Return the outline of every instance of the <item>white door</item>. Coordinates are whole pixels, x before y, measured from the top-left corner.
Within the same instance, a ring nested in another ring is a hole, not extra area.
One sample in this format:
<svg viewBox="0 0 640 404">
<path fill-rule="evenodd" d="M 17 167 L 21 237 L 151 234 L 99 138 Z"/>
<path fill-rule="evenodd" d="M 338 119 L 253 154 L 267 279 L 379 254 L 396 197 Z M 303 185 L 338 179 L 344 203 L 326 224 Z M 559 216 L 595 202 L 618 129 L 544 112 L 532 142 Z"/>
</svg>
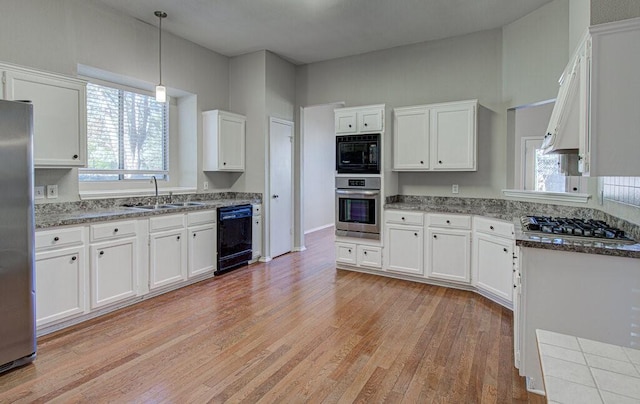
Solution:
<svg viewBox="0 0 640 404">
<path fill-rule="evenodd" d="M 270 118 L 270 148 L 269 191 L 268 195 L 269 201 L 269 228 L 270 256 L 275 257 L 291 251 L 292 247 L 293 220 L 292 163 L 293 122 L 274 118 Z"/>
</svg>

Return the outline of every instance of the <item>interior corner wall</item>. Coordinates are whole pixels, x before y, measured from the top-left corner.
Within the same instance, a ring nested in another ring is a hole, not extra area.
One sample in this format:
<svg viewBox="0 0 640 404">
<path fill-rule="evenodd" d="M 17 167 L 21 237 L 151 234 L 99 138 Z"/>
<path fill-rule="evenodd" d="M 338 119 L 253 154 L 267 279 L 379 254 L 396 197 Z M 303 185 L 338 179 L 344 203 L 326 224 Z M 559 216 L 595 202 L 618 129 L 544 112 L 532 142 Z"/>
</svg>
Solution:
<svg viewBox="0 0 640 404">
<path fill-rule="evenodd" d="M 304 233 L 335 224 L 335 218 L 335 147 L 334 110 L 339 104 L 329 104 L 325 105 L 306 107 L 304 113 L 303 131 L 304 135 L 303 154 L 304 167 L 303 178 L 304 190 L 303 195 Z"/>
<path fill-rule="evenodd" d="M 265 149 L 266 135 L 268 130 L 266 102 L 266 51 L 260 51 L 231 58 L 229 64 L 229 111 L 246 116 L 245 170 L 243 174 L 231 173 L 215 173 L 208 176 L 223 176 L 228 177 L 232 180 L 231 191 L 265 193 Z"/>
<path fill-rule="evenodd" d="M 555 0 L 510 24 L 503 27 L 503 99 L 507 108 L 517 107 L 556 98 L 558 91 L 558 81 L 569 59 L 569 0 Z"/>
<path fill-rule="evenodd" d="M 610 22 L 633 18 L 640 17 L 640 1 L 636 0 L 591 0 L 590 19 L 591 25 L 595 25 Z"/>
<path fill-rule="evenodd" d="M 570 55 L 578 46 L 580 40 L 587 30 L 590 24 L 590 0 L 570 0 L 569 7 L 569 49 Z"/>
</svg>

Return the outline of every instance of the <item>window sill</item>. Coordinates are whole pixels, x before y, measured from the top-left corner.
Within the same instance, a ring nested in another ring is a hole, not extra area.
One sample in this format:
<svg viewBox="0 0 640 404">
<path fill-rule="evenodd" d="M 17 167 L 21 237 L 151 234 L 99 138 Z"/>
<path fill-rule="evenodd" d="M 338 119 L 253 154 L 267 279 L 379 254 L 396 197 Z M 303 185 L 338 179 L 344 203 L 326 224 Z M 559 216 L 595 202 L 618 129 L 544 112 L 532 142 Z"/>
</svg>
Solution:
<svg viewBox="0 0 640 404">
<path fill-rule="evenodd" d="M 552 202 L 554 201 L 578 203 L 586 204 L 591 197 L 591 194 L 575 193 L 547 192 L 507 189 L 503 189 L 502 192 L 504 196 L 513 198 L 524 199 L 530 199 L 543 200 Z"/>
<path fill-rule="evenodd" d="M 81 200 L 87 200 L 107 198 L 130 197 L 155 196 L 155 190 L 146 188 L 144 189 L 130 189 L 108 190 L 92 190 L 80 191 L 79 194 Z M 197 188 L 187 187 L 174 187 L 172 188 L 163 188 L 158 190 L 159 195 L 167 195 L 171 192 L 174 194 L 193 194 L 197 193 Z"/>
</svg>

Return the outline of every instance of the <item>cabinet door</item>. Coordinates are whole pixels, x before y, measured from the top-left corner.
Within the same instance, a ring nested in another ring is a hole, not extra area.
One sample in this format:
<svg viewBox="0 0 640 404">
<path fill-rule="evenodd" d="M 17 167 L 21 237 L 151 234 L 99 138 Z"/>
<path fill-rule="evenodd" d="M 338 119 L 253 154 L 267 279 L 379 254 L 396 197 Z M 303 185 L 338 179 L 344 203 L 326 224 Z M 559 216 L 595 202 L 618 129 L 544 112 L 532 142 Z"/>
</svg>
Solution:
<svg viewBox="0 0 640 404">
<path fill-rule="evenodd" d="M 503 300 L 508 303 L 512 303 L 513 281 L 513 241 L 479 233 L 475 233 L 474 238 L 473 283 L 477 287 Z"/>
<path fill-rule="evenodd" d="M 334 111 L 335 125 L 335 130 L 336 134 L 343 134 L 356 133 L 357 129 L 356 112 L 354 111 Z"/>
<path fill-rule="evenodd" d="M 382 259 L 381 248 L 375 246 L 357 245 L 357 262 L 358 266 L 374 268 L 379 269 L 382 265 Z"/>
<path fill-rule="evenodd" d="M 358 113 L 358 128 L 359 132 L 363 133 L 374 132 L 378 132 L 382 131 L 383 127 L 383 110 L 377 109 L 365 109 Z"/>
<path fill-rule="evenodd" d="M 386 269 L 392 271 L 421 276 L 424 274 L 423 263 L 423 228 L 419 227 L 396 225 L 387 225 L 385 233 L 386 237 L 385 247 L 386 251 L 385 257 Z"/>
<path fill-rule="evenodd" d="M 356 245 L 351 243 L 342 243 L 338 242 L 336 245 L 336 262 L 348 264 L 353 265 L 357 265 Z"/>
<path fill-rule="evenodd" d="M 97 308 L 137 295 L 137 243 L 135 238 L 130 238 L 91 246 L 91 308 Z"/>
<path fill-rule="evenodd" d="M 262 236 L 262 225 L 261 216 L 253 216 L 252 219 L 252 259 L 256 260 L 261 256 Z"/>
<path fill-rule="evenodd" d="M 154 289 L 160 287 L 183 281 L 187 279 L 187 252 L 185 240 L 186 234 L 186 230 L 175 230 L 150 235 L 150 289 Z"/>
<path fill-rule="evenodd" d="M 219 154 L 219 169 L 226 171 L 244 171 L 245 163 L 244 164 L 245 154 L 245 120 L 220 114 L 219 119 Z"/>
<path fill-rule="evenodd" d="M 436 106 L 431 107 L 431 132 L 430 130 L 433 169 L 447 171 L 455 170 L 476 171 L 476 133 L 475 112 L 476 108 L 475 103 L 459 103 L 461 104 Z"/>
<path fill-rule="evenodd" d="M 471 266 L 470 265 L 470 231 L 462 231 L 439 229 L 429 229 L 425 249 L 427 272 L 428 277 L 438 279 L 468 283 L 470 279 Z"/>
<path fill-rule="evenodd" d="M 33 103 L 34 139 L 34 166 L 55 166 L 72 167 L 85 166 L 86 159 L 86 85 L 79 81 L 22 72 L 5 71 L 5 98 L 11 100 L 29 100 Z"/>
<path fill-rule="evenodd" d="M 429 114 L 427 108 L 419 107 L 421 108 L 399 108 L 394 110 L 394 131 L 393 136 L 394 150 L 393 169 L 399 171 L 405 170 L 410 171 L 429 170 Z"/>
<path fill-rule="evenodd" d="M 84 246 L 64 249 L 36 254 L 35 271 L 36 295 L 36 325 L 39 327 L 43 325 L 85 313 L 86 308 L 85 289 L 86 291 L 85 275 L 86 271 L 84 255 Z"/>
<path fill-rule="evenodd" d="M 190 277 L 209 272 L 213 272 L 216 266 L 216 228 L 214 224 L 203 226 L 189 230 L 189 243 L 188 250 L 189 254 L 188 265 L 188 273 Z"/>
</svg>

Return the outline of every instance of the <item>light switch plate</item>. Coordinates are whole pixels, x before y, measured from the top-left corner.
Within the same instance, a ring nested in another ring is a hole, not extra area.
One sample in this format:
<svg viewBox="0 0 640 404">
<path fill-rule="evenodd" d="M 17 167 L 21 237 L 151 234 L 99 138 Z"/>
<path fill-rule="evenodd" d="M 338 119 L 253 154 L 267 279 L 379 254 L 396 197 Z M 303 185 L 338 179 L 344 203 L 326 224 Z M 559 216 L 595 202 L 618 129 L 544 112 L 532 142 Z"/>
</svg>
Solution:
<svg viewBox="0 0 640 404">
<path fill-rule="evenodd" d="M 45 197 L 45 187 L 43 186 L 35 186 L 34 189 L 34 199 L 44 199 Z"/>
<path fill-rule="evenodd" d="M 453 184 L 452 187 L 452 193 L 454 194 L 458 194 L 459 192 L 459 188 L 458 184 Z"/>
<path fill-rule="evenodd" d="M 46 189 L 47 198 L 53 199 L 58 198 L 58 186 L 56 185 L 48 185 L 47 184 Z"/>
</svg>

